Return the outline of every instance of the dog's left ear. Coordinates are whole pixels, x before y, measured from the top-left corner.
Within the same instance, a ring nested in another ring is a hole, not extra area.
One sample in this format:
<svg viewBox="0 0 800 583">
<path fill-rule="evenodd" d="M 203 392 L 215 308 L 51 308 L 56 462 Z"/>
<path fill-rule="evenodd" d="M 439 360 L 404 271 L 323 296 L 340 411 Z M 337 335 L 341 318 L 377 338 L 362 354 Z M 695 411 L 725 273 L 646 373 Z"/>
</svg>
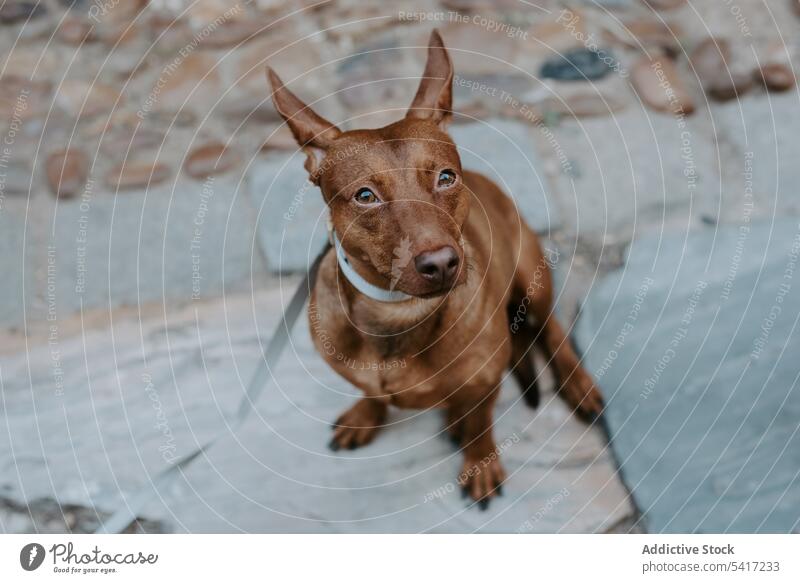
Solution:
<svg viewBox="0 0 800 583">
<path fill-rule="evenodd" d="M 273 91 L 272 96 L 273 103 L 277 111 L 286 122 L 293 134 L 298 144 L 307 156 L 305 167 L 309 173 L 311 181 L 315 184 L 319 183 L 319 171 L 327 150 L 334 140 L 341 135 L 341 131 L 333 124 L 320 116 L 284 86 L 283 82 L 271 68 L 267 67 L 267 77 Z"/>
<path fill-rule="evenodd" d="M 452 116 L 452 92 L 453 70 L 451 61 L 438 30 L 434 29 L 431 34 L 429 42 L 427 61 L 421 82 L 415 97 L 407 113 L 405 118 L 429 119 L 444 127 Z"/>
</svg>

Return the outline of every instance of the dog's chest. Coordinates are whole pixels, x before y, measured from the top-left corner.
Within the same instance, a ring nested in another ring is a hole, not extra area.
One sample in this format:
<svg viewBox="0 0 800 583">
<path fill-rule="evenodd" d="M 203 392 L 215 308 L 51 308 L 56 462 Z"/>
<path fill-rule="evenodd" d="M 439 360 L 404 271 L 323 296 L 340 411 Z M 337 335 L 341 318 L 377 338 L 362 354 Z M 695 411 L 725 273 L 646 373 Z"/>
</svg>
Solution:
<svg viewBox="0 0 800 583">
<path fill-rule="evenodd" d="M 466 336 L 457 328 L 437 336 L 435 331 L 420 331 L 418 335 L 402 335 L 386 338 L 366 338 L 345 357 L 338 355 L 325 355 L 326 360 L 344 377 L 371 397 L 382 398 L 399 408 L 424 409 L 446 406 L 464 390 L 472 390 L 477 386 L 494 386 L 501 377 L 509 359 L 507 336 L 503 326 L 496 327 L 489 324 L 480 335 Z"/>
</svg>

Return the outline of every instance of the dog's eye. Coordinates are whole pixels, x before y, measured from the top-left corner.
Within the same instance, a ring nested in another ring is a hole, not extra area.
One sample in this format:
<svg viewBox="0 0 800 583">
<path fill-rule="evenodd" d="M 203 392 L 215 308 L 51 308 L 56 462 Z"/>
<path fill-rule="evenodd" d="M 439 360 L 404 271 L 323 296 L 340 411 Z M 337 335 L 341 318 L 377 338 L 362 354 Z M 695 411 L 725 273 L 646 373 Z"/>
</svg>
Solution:
<svg viewBox="0 0 800 583">
<path fill-rule="evenodd" d="M 437 187 L 442 188 L 446 188 L 453 185 L 456 181 L 456 175 L 454 171 L 448 169 L 441 171 L 438 177 L 437 183 Z"/>
<path fill-rule="evenodd" d="M 380 202 L 380 201 L 373 191 L 368 188 L 362 188 L 355 194 L 354 199 L 358 204 L 367 205 L 374 204 Z"/>
</svg>

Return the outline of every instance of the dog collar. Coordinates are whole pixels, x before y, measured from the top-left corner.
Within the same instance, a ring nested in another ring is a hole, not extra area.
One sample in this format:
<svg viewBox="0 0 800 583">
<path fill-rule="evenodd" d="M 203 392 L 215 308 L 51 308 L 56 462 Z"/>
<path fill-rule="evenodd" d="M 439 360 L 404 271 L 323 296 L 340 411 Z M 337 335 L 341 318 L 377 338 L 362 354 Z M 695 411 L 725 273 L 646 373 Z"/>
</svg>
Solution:
<svg viewBox="0 0 800 583">
<path fill-rule="evenodd" d="M 339 267 L 347 280 L 361 293 L 374 300 L 382 302 L 400 302 L 409 300 L 414 297 L 399 291 L 383 289 L 365 280 L 362 276 L 358 274 L 349 262 L 334 230 L 330 230 L 336 254 Z"/>
</svg>

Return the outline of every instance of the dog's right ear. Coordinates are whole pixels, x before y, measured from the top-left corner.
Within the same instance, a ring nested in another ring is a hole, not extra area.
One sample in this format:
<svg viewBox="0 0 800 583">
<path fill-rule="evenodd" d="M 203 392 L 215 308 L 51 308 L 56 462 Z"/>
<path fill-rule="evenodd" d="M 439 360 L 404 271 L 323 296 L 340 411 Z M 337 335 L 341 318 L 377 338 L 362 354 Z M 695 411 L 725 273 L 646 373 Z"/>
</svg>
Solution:
<svg viewBox="0 0 800 583">
<path fill-rule="evenodd" d="M 267 77 L 272 89 L 272 99 L 276 110 L 287 123 L 298 144 L 307 155 L 305 166 L 313 183 L 319 184 L 319 171 L 327 149 L 335 139 L 341 135 L 341 131 L 334 125 L 320 116 L 285 87 L 278 75 L 269 67 L 267 67 Z"/>
</svg>

